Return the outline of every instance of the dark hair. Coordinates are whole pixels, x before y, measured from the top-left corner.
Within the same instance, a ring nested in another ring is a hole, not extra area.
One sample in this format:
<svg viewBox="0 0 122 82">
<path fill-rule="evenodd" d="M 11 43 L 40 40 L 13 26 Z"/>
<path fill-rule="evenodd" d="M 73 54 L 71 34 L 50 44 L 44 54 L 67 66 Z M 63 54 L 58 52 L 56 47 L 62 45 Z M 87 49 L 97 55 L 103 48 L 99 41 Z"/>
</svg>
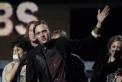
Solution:
<svg viewBox="0 0 122 82">
<path fill-rule="evenodd" d="M 47 22 L 44 20 L 39 20 L 41 21 L 37 21 L 33 29 L 34 34 L 35 34 L 35 30 L 38 25 L 43 24 L 48 26 Z"/>
<path fill-rule="evenodd" d="M 21 35 L 22 36 L 17 37 L 17 39 L 13 42 L 12 47 L 13 48 L 15 46 L 21 47 L 24 51 L 29 51 L 32 47 L 29 41 L 30 40 L 25 39 L 25 37 Z"/>
<path fill-rule="evenodd" d="M 107 47 L 109 49 L 112 43 L 116 41 L 121 41 L 122 43 L 122 35 L 118 35 L 114 36 L 111 38 L 110 39 L 108 42 Z"/>
</svg>

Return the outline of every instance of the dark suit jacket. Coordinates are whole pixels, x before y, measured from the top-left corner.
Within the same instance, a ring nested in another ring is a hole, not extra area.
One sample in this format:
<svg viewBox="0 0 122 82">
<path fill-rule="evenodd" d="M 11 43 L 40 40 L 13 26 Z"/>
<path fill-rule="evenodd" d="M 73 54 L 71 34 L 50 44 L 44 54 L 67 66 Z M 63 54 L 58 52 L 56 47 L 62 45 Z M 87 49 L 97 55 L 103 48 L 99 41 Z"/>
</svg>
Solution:
<svg viewBox="0 0 122 82">
<path fill-rule="evenodd" d="M 60 39 L 51 40 L 47 43 L 44 45 L 48 48 L 46 49 L 50 48 L 54 48 L 54 47 L 59 51 L 61 56 L 63 59 L 65 67 L 66 79 L 67 82 L 79 82 L 80 79 L 81 81 L 82 75 L 81 76 L 80 78 L 80 75 L 76 73 L 79 73 L 74 71 L 76 70 L 74 68 L 73 70 L 73 65 L 77 64 L 75 60 L 74 64 L 71 64 L 72 60 L 71 53 L 75 53 L 81 55 L 81 54 L 77 53 L 80 51 L 84 49 L 84 47 L 88 46 L 88 47 L 92 44 L 93 46 L 96 41 L 96 39 L 90 35 L 89 37 L 85 38 L 86 39 L 72 41 L 67 39 L 63 37 L 59 38 Z M 37 82 L 37 77 L 38 77 L 40 81 L 38 82 L 51 82 L 51 79 L 47 65 L 47 63 L 45 61 L 45 57 L 43 55 L 42 45 L 39 45 L 39 46 L 30 51 L 28 54 L 27 61 L 28 59 L 27 66 L 27 82 Z M 80 71 L 84 72 L 84 67 L 80 66 L 82 67 Z M 80 74 L 84 74 L 84 73 L 79 72 Z M 75 73 L 77 74 L 74 74 Z"/>
</svg>

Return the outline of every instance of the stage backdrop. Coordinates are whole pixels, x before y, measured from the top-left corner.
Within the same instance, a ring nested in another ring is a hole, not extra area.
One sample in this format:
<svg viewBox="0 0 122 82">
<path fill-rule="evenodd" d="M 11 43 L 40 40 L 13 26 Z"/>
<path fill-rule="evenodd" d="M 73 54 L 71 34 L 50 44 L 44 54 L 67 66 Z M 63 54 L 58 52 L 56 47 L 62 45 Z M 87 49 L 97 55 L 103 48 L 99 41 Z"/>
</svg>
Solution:
<svg viewBox="0 0 122 82">
<path fill-rule="evenodd" d="M 51 30 L 52 31 L 57 28 L 65 30 L 68 34 L 68 36 L 72 39 L 79 39 L 88 36 L 93 28 L 95 27 L 97 20 L 97 12 L 98 8 L 102 9 L 106 4 L 110 6 L 110 13 L 109 15 L 103 24 L 102 34 L 102 39 L 100 45 L 88 46 L 92 48 L 91 49 L 82 51 L 81 55 L 84 60 L 95 60 L 95 57 L 97 57 L 99 50 L 101 53 L 101 49 L 106 49 L 106 45 L 109 38 L 114 35 L 118 34 L 122 34 L 122 23 L 121 25 L 122 14 L 121 9 L 122 11 L 122 1 L 116 0 L 112 0 L 108 2 L 105 2 L 104 0 L 96 2 L 97 1 L 87 0 L 73 0 L 73 2 L 65 0 L 58 0 L 61 2 L 57 2 L 57 0 L 46 2 L 46 0 L 37 0 L 36 2 L 32 1 L 16 1 L 8 0 L 4 1 L 4 0 L 0 2 L 0 60 L 5 59 L 11 59 L 12 57 L 12 51 L 11 47 L 12 43 L 16 38 L 18 36 L 25 33 L 26 32 L 26 28 L 25 27 L 27 23 L 33 20 L 39 20 L 43 19 L 43 20 L 47 21 L 48 25 Z"/>
</svg>

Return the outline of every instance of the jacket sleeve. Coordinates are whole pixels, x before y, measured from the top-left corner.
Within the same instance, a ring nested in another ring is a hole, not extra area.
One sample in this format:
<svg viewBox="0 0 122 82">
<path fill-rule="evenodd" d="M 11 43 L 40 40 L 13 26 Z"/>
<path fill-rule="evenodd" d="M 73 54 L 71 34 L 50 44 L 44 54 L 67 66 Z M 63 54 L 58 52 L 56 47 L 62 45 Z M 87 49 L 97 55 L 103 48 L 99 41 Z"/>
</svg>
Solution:
<svg viewBox="0 0 122 82">
<path fill-rule="evenodd" d="M 27 55 L 27 60 L 26 73 L 26 82 L 37 82 L 37 76 L 34 64 L 34 57 L 35 53 L 34 55 L 35 52 L 34 51 L 35 49 L 31 50 Z"/>
<path fill-rule="evenodd" d="M 95 46 L 99 41 L 98 40 L 100 39 L 96 38 L 95 38 L 91 35 L 88 36 L 88 37 L 78 40 L 71 40 L 66 43 L 66 50 L 69 52 L 76 53 L 74 54 L 79 54 L 79 56 L 81 52 L 84 51 L 88 51 L 88 48 L 90 51 L 90 49 L 95 47 Z"/>
</svg>

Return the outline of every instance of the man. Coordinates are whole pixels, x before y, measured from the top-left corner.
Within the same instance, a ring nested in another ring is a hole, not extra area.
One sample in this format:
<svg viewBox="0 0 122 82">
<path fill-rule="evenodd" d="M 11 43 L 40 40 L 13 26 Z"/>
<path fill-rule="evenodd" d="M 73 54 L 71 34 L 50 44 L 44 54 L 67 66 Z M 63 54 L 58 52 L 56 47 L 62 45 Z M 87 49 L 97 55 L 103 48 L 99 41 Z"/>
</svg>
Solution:
<svg viewBox="0 0 122 82">
<path fill-rule="evenodd" d="M 73 67 L 70 61 L 68 61 L 71 57 L 71 53 L 73 53 L 77 54 L 78 52 L 79 51 L 85 49 L 82 47 L 87 46 L 90 44 L 94 44 L 96 41 L 95 37 L 96 38 L 99 37 L 99 30 L 101 27 L 101 25 L 102 23 L 109 13 L 109 8 L 107 5 L 103 10 L 102 12 L 98 11 L 98 15 L 97 16 L 98 22 L 94 30 L 92 31 L 92 35 L 91 35 L 87 38 L 83 40 L 76 41 L 72 41 L 68 40 L 64 37 L 60 37 L 56 39 L 51 39 L 50 36 L 50 32 L 47 24 L 43 21 L 40 22 L 36 24 L 34 29 L 35 35 L 35 36 L 38 40 L 40 44 L 39 45 L 39 46 L 30 51 L 27 60 L 28 58 L 27 69 L 27 82 L 77 82 L 75 81 L 79 82 L 76 77 L 70 69 Z"/>
</svg>

